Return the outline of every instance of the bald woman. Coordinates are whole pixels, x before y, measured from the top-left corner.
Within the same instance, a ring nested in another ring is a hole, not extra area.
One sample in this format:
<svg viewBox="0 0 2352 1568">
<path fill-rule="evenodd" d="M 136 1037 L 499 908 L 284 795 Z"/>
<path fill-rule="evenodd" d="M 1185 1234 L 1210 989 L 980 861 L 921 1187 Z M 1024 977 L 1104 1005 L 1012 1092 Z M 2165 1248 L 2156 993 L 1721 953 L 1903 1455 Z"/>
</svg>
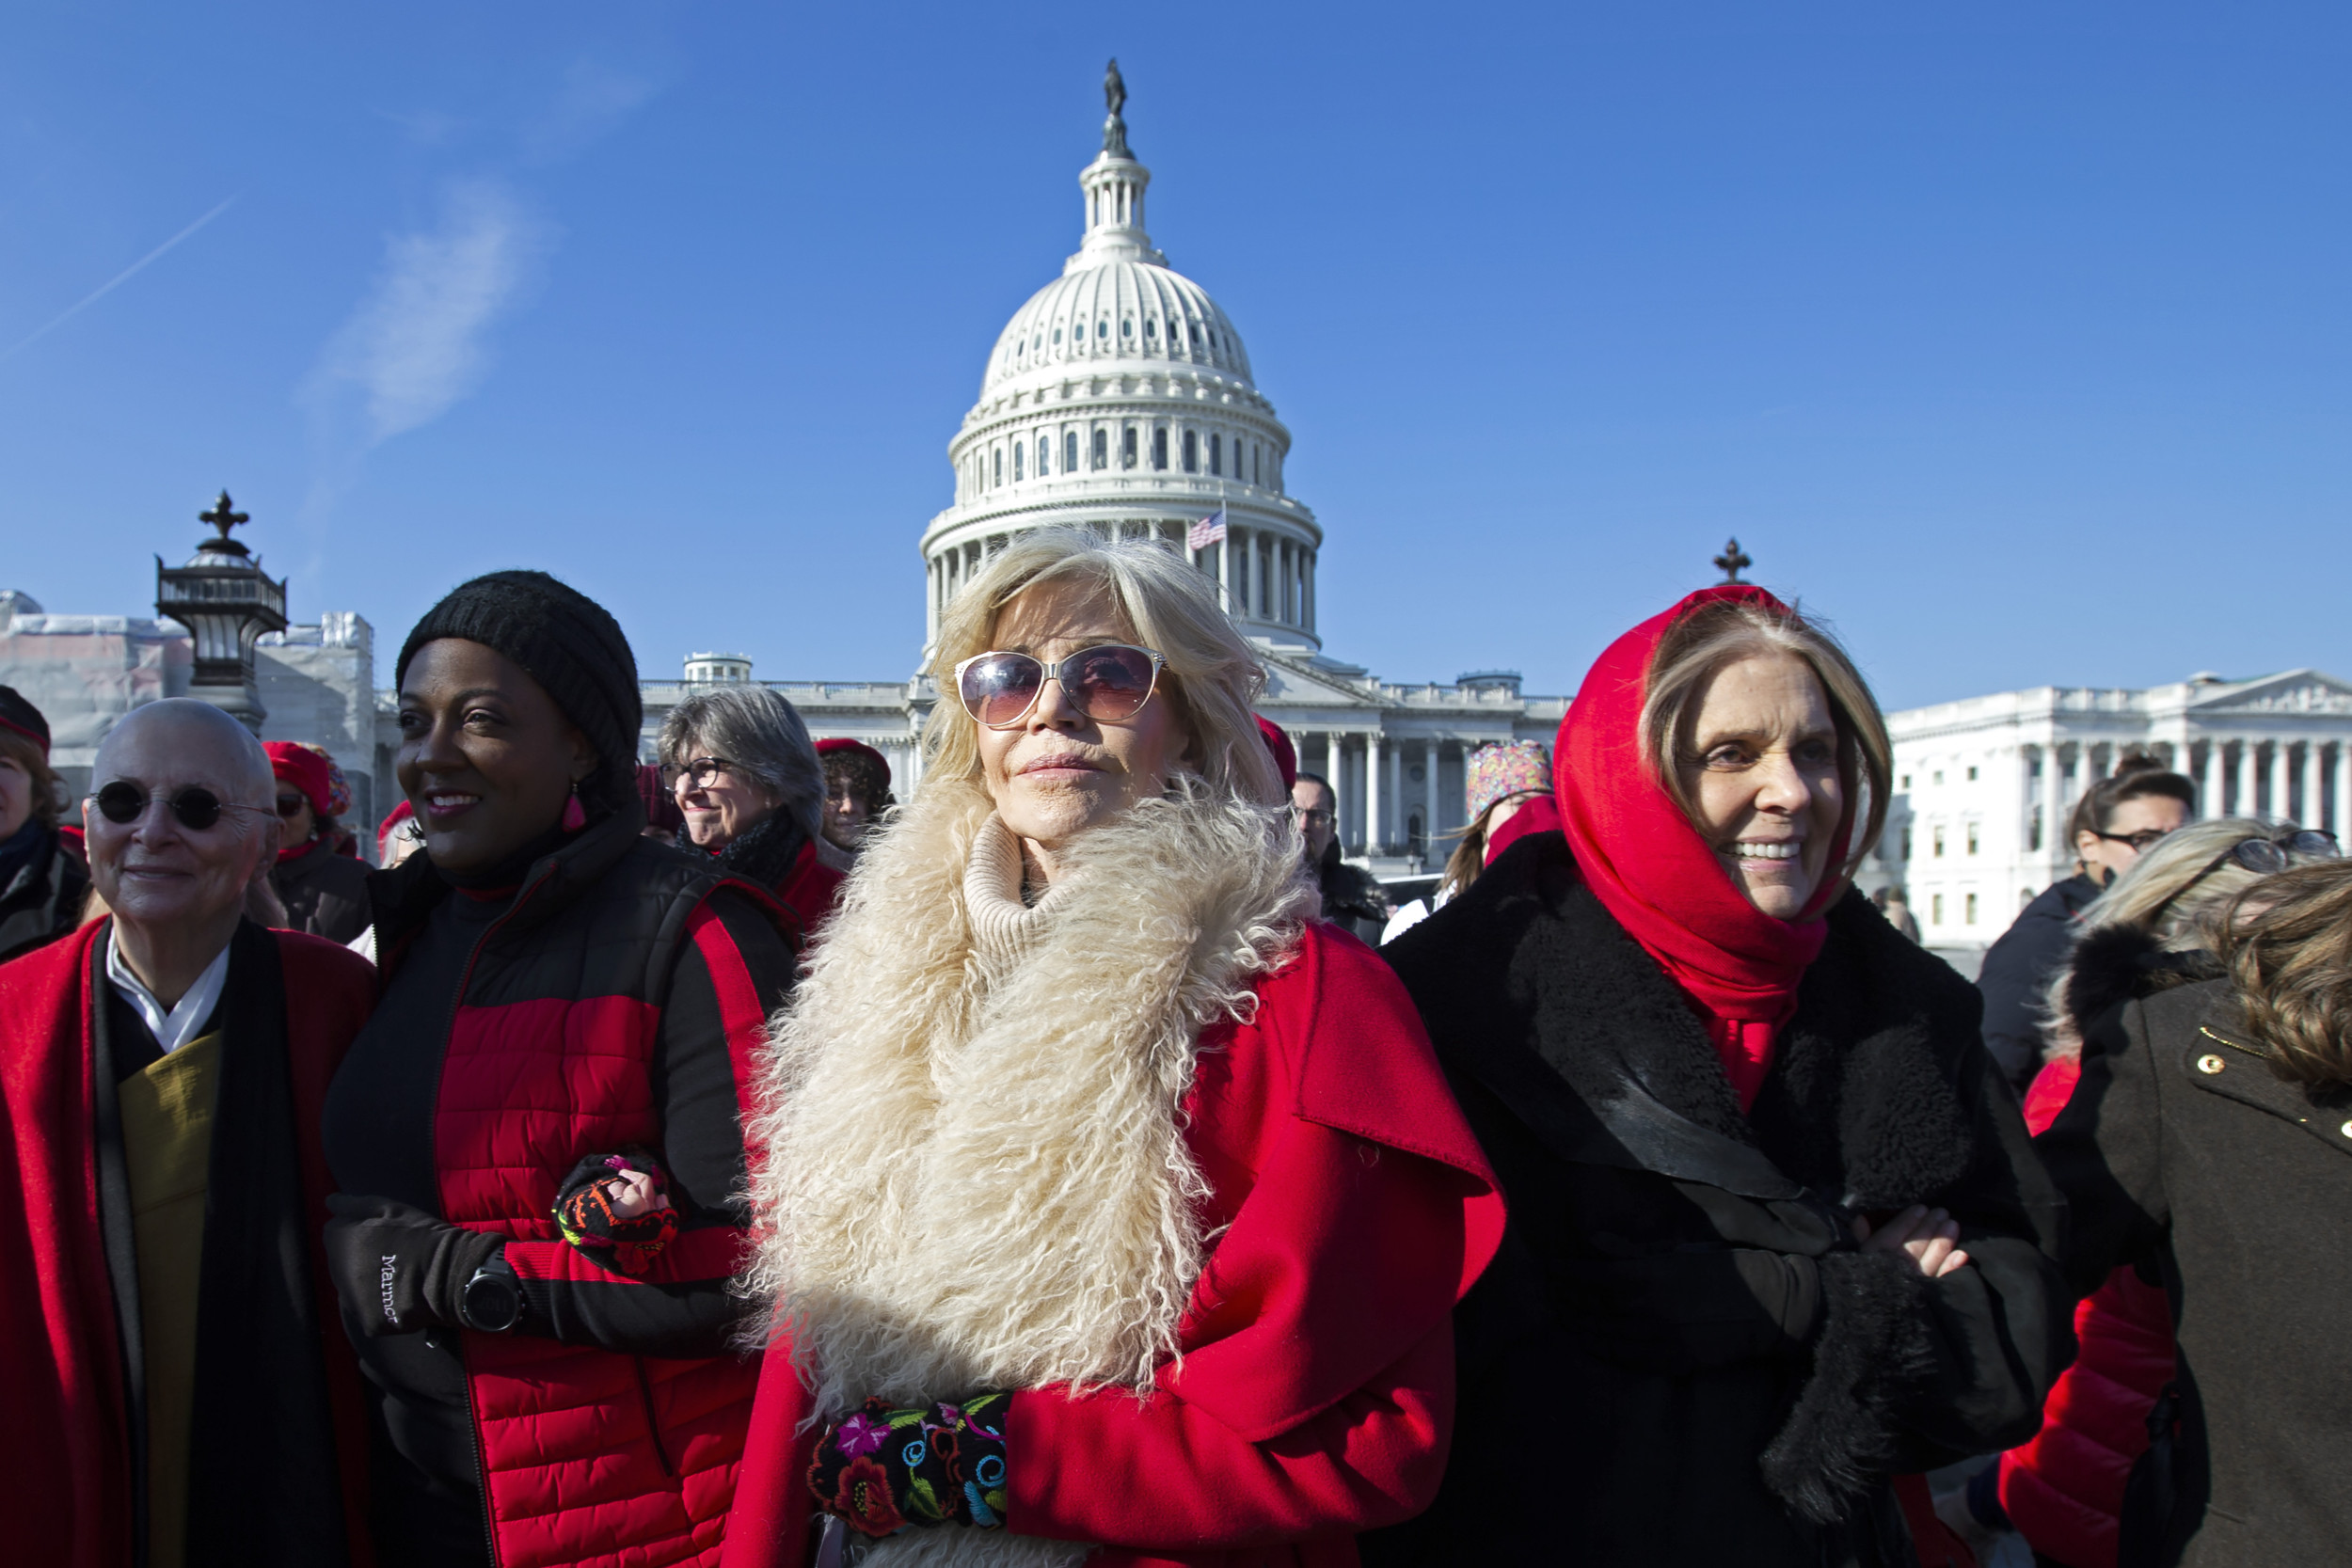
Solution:
<svg viewBox="0 0 2352 1568">
<path fill-rule="evenodd" d="M 84 813 L 92 880 L 110 915 L 0 970 L 0 1462 L 12 1556 L 70 1568 L 178 1568 L 188 1563 L 345 1565 L 364 1513 L 365 1434 L 355 1366 L 335 1320 L 319 1249 L 328 1184 L 317 1137 L 324 1089 L 372 1001 L 371 966 L 336 943 L 254 925 L 244 911 L 274 863 L 278 833 L 272 767 L 253 735 L 208 703 L 172 699 L 134 709 L 101 744 Z"/>
</svg>

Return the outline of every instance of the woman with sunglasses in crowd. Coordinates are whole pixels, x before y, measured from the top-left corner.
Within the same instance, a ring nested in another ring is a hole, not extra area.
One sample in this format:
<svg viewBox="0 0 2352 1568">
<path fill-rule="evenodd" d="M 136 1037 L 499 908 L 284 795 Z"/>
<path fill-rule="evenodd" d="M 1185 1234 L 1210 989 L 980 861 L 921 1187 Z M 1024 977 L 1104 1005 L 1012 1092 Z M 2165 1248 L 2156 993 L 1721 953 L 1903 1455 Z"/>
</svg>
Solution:
<svg viewBox="0 0 2352 1568">
<path fill-rule="evenodd" d="M 765 1018 L 788 990 L 793 960 L 767 895 L 644 837 L 634 768 L 642 716 L 636 666 L 621 629 L 602 608 L 543 573 L 504 571 L 461 585 L 424 616 L 398 655 L 398 779 L 423 828 L 423 848 L 373 885 L 383 996 L 334 1081 L 325 1111 L 326 1155 L 339 1185 L 326 1241 L 344 1317 L 369 1383 L 376 1560 L 387 1568 L 497 1563 L 715 1562 L 757 1370 L 728 1349 L 739 1314 L 730 1285 L 745 1253 L 739 1110 Z"/>
<path fill-rule="evenodd" d="M 2086 1033 L 2078 1083 L 2035 1148 L 2072 1205 L 2066 1268 L 2077 1291 L 2091 1291 L 2122 1266 L 2161 1280 L 2178 1351 L 2170 1388 L 2153 1424 L 2165 1456 L 2135 1488 L 2156 1525 L 2137 1560 L 2199 1567 L 2339 1561 L 2352 1534 L 2352 1422 L 2344 1408 L 2352 1379 L 2352 863 L 2324 855 L 2328 839 L 2265 832 L 2210 858 L 2211 876 L 2283 867 L 2245 886 L 2215 914 L 2211 931 L 2225 976 L 2130 1000 L 2111 1021 Z"/>
<path fill-rule="evenodd" d="M 774 1333 L 726 1547 L 730 1568 L 841 1561 L 844 1546 L 871 1546 L 866 1564 L 1353 1564 L 1355 1534 L 1423 1506 L 1441 1469 L 1453 1384 L 1449 1312 L 1500 1234 L 1500 1201 L 1399 986 L 1368 950 L 1320 923 L 1272 755 L 1250 713 L 1264 673 L 1200 572 L 1158 546 L 1049 530 L 1015 537 L 946 610 L 931 667 L 946 697 L 930 718 L 922 787 L 863 854 L 778 1040 L 755 1140 L 768 1150 L 755 1198 Z"/>
<path fill-rule="evenodd" d="M 1447 1482 L 1429 1513 L 1365 1545 L 1368 1563 L 1561 1562 L 1602 1568 L 1910 1568 L 1918 1561 L 1905 1519 L 1941 1538 L 1921 1486 L 1902 1504 L 1890 1479 L 2013 1444 L 2031 1433 L 2066 1341 L 2054 1259 L 2061 1206 L 2034 1162 L 2013 1101 L 1979 1040 L 1977 997 L 1948 967 L 1895 932 L 1850 881 L 1886 811 L 1889 745 L 1875 699 L 1828 633 L 1759 589 L 1738 585 L 1698 592 L 1614 641 L 1583 680 L 1552 752 L 1561 831 L 1520 837 L 1444 909 L 1383 950 L 1412 993 L 1512 1206 L 1509 1235 L 1456 1316 L 1460 1396 Z"/>
<path fill-rule="evenodd" d="M 1965 1494 L 1942 1505 L 1986 1556 L 1999 1528 L 2015 1528 L 2045 1561 L 2066 1568 L 2115 1568 L 2119 1561 L 2148 1562 L 2164 1520 L 2128 1485 L 2136 1466 L 2151 1477 L 2169 1460 L 2169 1444 L 2150 1459 L 2150 1417 L 2174 1374 L 2171 1314 L 2157 1275 L 2126 1265 L 2116 1269 L 2075 1310 L 2077 1357 L 2052 1387 L 2041 1433 L 1977 1475 Z M 2214 949 L 2219 912 L 2265 875 L 2336 857 L 2337 847 L 2328 834 L 2233 817 L 2185 826 L 2153 844 L 2084 911 L 2071 953 L 2047 988 L 2043 1010 L 2050 1053 L 2026 1099 L 2028 1130 L 2042 1132 L 2066 1104 L 2079 1079 L 2084 1057 L 2119 1044 L 2121 1014 L 2129 1003 L 2221 974 Z"/>
<path fill-rule="evenodd" d="M 349 945 L 369 927 L 367 867 L 350 851 L 351 838 L 338 820 L 351 807 L 350 785 L 326 751 L 294 741 L 266 744 L 277 785 L 275 805 L 280 818 L 280 848 L 270 879 L 285 909 L 289 927 Z"/>
<path fill-rule="evenodd" d="M 2041 1005 L 2052 975 L 2062 966 L 2081 911 L 2151 847 L 2195 816 L 2196 792 L 2190 780 L 2140 752 L 2127 752 L 2111 774 L 2086 790 L 2070 815 L 2068 832 L 2078 869 L 2032 899 L 1985 954 L 1977 980 L 1985 1006 L 1983 1029 L 1986 1046 L 2020 1091 L 2040 1069 L 2045 1053 Z"/>
</svg>

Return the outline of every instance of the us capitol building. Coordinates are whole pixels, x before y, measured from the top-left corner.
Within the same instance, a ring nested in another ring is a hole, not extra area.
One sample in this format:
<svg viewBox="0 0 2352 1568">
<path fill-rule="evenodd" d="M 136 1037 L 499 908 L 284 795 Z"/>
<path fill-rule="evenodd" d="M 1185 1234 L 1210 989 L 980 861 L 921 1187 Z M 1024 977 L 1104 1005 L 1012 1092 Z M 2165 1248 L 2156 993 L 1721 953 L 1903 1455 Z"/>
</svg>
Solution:
<svg viewBox="0 0 2352 1568">
<path fill-rule="evenodd" d="M 1209 573 L 1268 669 L 1263 710 L 1297 742 L 1302 767 L 1334 782 L 1346 850 L 1389 877 L 1438 862 L 1449 846 L 1432 838 L 1463 823 L 1465 756 L 1483 744 L 1521 736 L 1550 745 L 1569 698 L 1523 694 L 1516 672 L 1471 673 L 1447 684 L 1392 684 L 1326 652 L 1316 627 L 1322 525 L 1284 483 L 1290 435 L 1261 388 L 1235 324 L 1200 286 L 1171 268 L 1145 228 L 1149 170 L 1130 153 L 1115 63 L 1101 152 L 1079 172 L 1085 221 L 1079 250 L 1010 317 L 987 357 L 978 399 L 947 446 L 954 496 L 920 534 L 928 643 L 946 606 L 1015 532 L 1042 526 L 1085 526 L 1106 537 L 1157 540 Z M 2307 670 L 2231 681 L 2208 674 L 2145 690 L 2040 688 L 1891 714 L 1897 777 L 1887 832 L 1858 879 L 1866 889 L 1904 885 L 1931 946 L 1979 950 L 2004 930 L 2024 900 L 2072 869 L 2062 823 L 2075 798 L 2128 747 L 2153 751 L 2200 782 L 2201 814 L 2265 815 L 2345 832 L 2352 816 L 2352 684 Z M 353 612 L 289 621 L 286 591 L 230 532 L 246 520 L 226 495 L 202 517 L 217 531 L 183 567 L 158 563 L 158 617 L 47 614 L 28 594 L 0 587 L 0 678 L 45 709 L 56 732 L 56 763 L 81 790 L 100 736 L 130 706 L 166 695 L 207 695 L 275 738 L 324 745 L 352 779 L 355 826 L 374 824 L 396 800 L 391 692 L 376 689 L 373 628 Z M 850 683 L 768 682 L 800 707 L 815 735 L 856 736 L 889 756 L 901 796 L 920 778 L 917 735 L 939 694 L 921 677 Z M 696 687 L 753 680 L 749 658 L 701 651 L 686 657 L 679 680 L 645 682 L 644 758 L 669 708 Z M 1194 524 L 1223 520 L 1225 537 L 1193 548 Z"/>
</svg>

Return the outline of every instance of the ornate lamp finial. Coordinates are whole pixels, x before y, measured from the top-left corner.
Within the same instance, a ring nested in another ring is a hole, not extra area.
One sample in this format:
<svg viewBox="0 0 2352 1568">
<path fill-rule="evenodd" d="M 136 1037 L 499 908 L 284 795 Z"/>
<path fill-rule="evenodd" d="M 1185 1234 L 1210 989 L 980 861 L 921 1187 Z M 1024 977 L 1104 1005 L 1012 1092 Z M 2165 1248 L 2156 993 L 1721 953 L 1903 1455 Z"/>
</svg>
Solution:
<svg viewBox="0 0 2352 1568">
<path fill-rule="evenodd" d="M 1122 112 L 1127 94 L 1116 58 L 1112 56 L 1107 66 L 1104 87 L 1108 113 L 1104 123 L 1103 151 L 1111 157 L 1130 158 Z"/>
<path fill-rule="evenodd" d="M 228 530 L 248 519 L 246 513 L 238 513 L 228 505 L 228 491 L 223 489 L 220 499 L 215 500 L 209 513 L 198 513 L 194 517 L 199 522 L 208 522 L 222 533 L 215 542 L 213 537 L 203 542 L 208 550 L 230 550 L 234 555 L 245 555 L 245 547 L 228 535 Z"/>
<path fill-rule="evenodd" d="M 1724 573 L 1720 586 L 1741 583 L 1740 572 L 1754 564 L 1753 560 L 1742 551 L 1736 537 L 1732 537 L 1727 542 L 1724 553 L 1714 558 L 1712 564 Z"/>
</svg>

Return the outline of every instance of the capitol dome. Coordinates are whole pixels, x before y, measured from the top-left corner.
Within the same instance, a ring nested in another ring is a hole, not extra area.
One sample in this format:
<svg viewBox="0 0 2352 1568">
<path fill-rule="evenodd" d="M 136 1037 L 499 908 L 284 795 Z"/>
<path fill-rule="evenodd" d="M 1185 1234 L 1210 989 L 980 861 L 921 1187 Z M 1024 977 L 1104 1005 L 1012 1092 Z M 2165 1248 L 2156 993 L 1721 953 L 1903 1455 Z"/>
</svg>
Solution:
<svg viewBox="0 0 2352 1568">
<path fill-rule="evenodd" d="M 929 635 L 935 637 L 941 610 L 1009 535 L 1039 526 L 1086 526 L 1109 538 L 1156 538 L 1187 554 L 1222 585 L 1229 609 L 1254 638 L 1315 650 L 1314 562 L 1323 537 L 1311 512 L 1284 493 L 1282 470 L 1291 437 L 1254 381 L 1247 350 L 1232 322 L 1200 285 L 1171 269 L 1144 229 L 1144 196 L 1152 176 L 1127 150 L 1122 89 L 1113 66 L 1103 150 L 1078 176 L 1087 205 L 1084 239 L 1062 273 L 1016 309 L 990 354 L 977 402 L 948 448 L 956 477 L 955 503 L 933 518 L 921 542 L 930 578 Z M 1187 535 L 1193 523 L 1222 517 L 1226 541 L 1191 551 Z"/>
</svg>

